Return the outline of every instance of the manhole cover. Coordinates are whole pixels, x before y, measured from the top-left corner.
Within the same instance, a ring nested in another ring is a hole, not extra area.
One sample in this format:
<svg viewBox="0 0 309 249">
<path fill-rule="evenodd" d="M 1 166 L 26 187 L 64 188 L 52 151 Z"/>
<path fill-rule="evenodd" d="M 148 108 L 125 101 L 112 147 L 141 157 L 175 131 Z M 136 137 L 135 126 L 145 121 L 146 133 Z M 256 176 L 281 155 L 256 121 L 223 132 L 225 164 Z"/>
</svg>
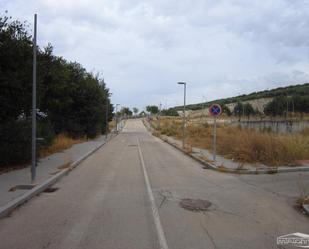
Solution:
<svg viewBox="0 0 309 249">
<path fill-rule="evenodd" d="M 190 199 L 186 198 L 188 199 L 182 199 L 180 202 L 180 206 L 185 209 L 192 211 L 207 211 L 210 206 L 211 206 L 211 202 L 207 201 L 208 200 L 196 199 Z"/>
<path fill-rule="evenodd" d="M 50 187 L 46 189 L 43 191 L 46 193 L 52 193 L 58 190 L 59 188 L 54 187 Z"/>
</svg>

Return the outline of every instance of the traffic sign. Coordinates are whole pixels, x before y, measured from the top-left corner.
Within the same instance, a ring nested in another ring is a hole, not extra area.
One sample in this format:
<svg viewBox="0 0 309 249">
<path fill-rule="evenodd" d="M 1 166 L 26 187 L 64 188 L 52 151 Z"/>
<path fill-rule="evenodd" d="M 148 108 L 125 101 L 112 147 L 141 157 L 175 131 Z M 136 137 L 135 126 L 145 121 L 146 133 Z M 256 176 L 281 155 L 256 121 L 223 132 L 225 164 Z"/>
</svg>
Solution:
<svg viewBox="0 0 309 249">
<path fill-rule="evenodd" d="M 209 107 L 209 111 L 210 115 L 214 116 L 215 117 L 216 117 L 222 114 L 222 107 L 218 104 L 213 104 Z"/>
</svg>

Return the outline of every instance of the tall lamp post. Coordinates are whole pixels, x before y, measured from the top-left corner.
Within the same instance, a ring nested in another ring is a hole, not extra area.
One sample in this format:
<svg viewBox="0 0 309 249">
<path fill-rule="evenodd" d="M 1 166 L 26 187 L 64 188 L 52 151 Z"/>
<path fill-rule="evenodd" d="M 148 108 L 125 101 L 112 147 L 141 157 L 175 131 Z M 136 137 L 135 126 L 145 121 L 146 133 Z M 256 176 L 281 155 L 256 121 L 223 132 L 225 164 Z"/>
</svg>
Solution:
<svg viewBox="0 0 309 249">
<path fill-rule="evenodd" d="M 37 20 L 37 14 L 35 14 L 34 17 L 34 25 L 33 46 L 33 76 L 32 97 L 32 154 L 31 175 L 31 182 L 34 183 L 36 178 L 36 167 L 37 161 L 36 156 L 37 158 L 36 152 L 37 148 L 36 147 L 37 138 L 36 133 L 37 133 L 36 124 L 36 117 L 37 111 L 36 102 L 36 98 L 37 70 Z"/>
<path fill-rule="evenodd" d="M 108 122 L 109 108 L 110 110 L 109 105 L 109 98 L 112 94 L 113 93 L 109 93 L 106 98 L 106 117 L 105 115 L 106 121 L 105 133 L 106 139 L 107 139 L 109 127 Z"/>
<path fill-rule="evenodd" d="M 118 120 L 117 107 L 121 104 L 116 104 L 115 111 L 115 115 L 116 119 L 115 117 L 116 125 L 116 134 L 118 131 Z"/>
<path fill-rule="evenodd" d="M 182 127 L 183 131 L 182 146 L 184 150 L 185 148 L 185 136 L 186 120 L 185 114 L 186 102 L 186 82 L 178 82 L 179 85 L 183 85 L 184 87 L 184 97 L 183 112 L 183 122 Z"/>
</svg>

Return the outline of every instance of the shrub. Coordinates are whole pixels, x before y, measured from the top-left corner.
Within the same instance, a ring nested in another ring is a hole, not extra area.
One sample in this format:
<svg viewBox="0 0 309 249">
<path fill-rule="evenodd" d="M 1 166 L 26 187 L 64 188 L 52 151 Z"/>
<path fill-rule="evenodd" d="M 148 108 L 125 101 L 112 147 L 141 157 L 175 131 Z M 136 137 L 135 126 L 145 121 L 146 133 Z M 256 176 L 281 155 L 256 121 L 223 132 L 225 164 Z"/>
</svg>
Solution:
<svg viewBox="0 0 309 249">
<path fill-rule="evenodd" d="M 4 166 L 10 164 L 16 164 L 23 163 L 31 159 L 31 122 L 27 120 L 21 120 L 19 121 L 11 121 L 4 123 L 0 124 L 0 142 L 1 140 L 0 149 L 0 166 Z"/>
</svg>

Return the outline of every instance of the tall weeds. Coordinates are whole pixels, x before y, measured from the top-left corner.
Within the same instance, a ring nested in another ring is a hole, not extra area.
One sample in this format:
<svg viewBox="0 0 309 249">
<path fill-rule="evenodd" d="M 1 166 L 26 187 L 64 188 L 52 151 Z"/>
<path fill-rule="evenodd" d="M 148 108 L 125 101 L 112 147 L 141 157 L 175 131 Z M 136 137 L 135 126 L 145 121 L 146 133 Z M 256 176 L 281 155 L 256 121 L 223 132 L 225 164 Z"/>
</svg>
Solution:
<svg viewBox="0 0 309 249">
<path fill-rule="evenodd" d="M 217 136 L 217 149 L 218 153 L 236 161 L 252 163 L 262 163 L 270 166 L 291 165 L 295 165 L 298 160 L 302 160 L 309 159 L 309 131 L 307 130 L 297 134 L 278 134 L 270 132 L 264 132 L 225 125 L 218 125 Z M 212 126 L 199 124 L 192 122 L 188 122 L 186 133 L 187 142 L 193 146 L 211 150 L 212 144 Z M 165 119 L 161 121 L 161 126 L 160 133 L 168 136 L 172 136 L 179 139 L 182 137 L 182 124 L 180 119 Z"/>
<path fill-rule="evenodd" d="M 75 144 L 80 143 L 86 141 L 86 138 L 72 138 L 65 134 L 61 134 L 57 135 L 52 144 L 52 145 L 48 147 L 41 150 L 39 154 L 40 154 L 40 157 L 44 157 L 52 154 L 58 152 L 62 151 L 71 147 Z"/>
</svg>

